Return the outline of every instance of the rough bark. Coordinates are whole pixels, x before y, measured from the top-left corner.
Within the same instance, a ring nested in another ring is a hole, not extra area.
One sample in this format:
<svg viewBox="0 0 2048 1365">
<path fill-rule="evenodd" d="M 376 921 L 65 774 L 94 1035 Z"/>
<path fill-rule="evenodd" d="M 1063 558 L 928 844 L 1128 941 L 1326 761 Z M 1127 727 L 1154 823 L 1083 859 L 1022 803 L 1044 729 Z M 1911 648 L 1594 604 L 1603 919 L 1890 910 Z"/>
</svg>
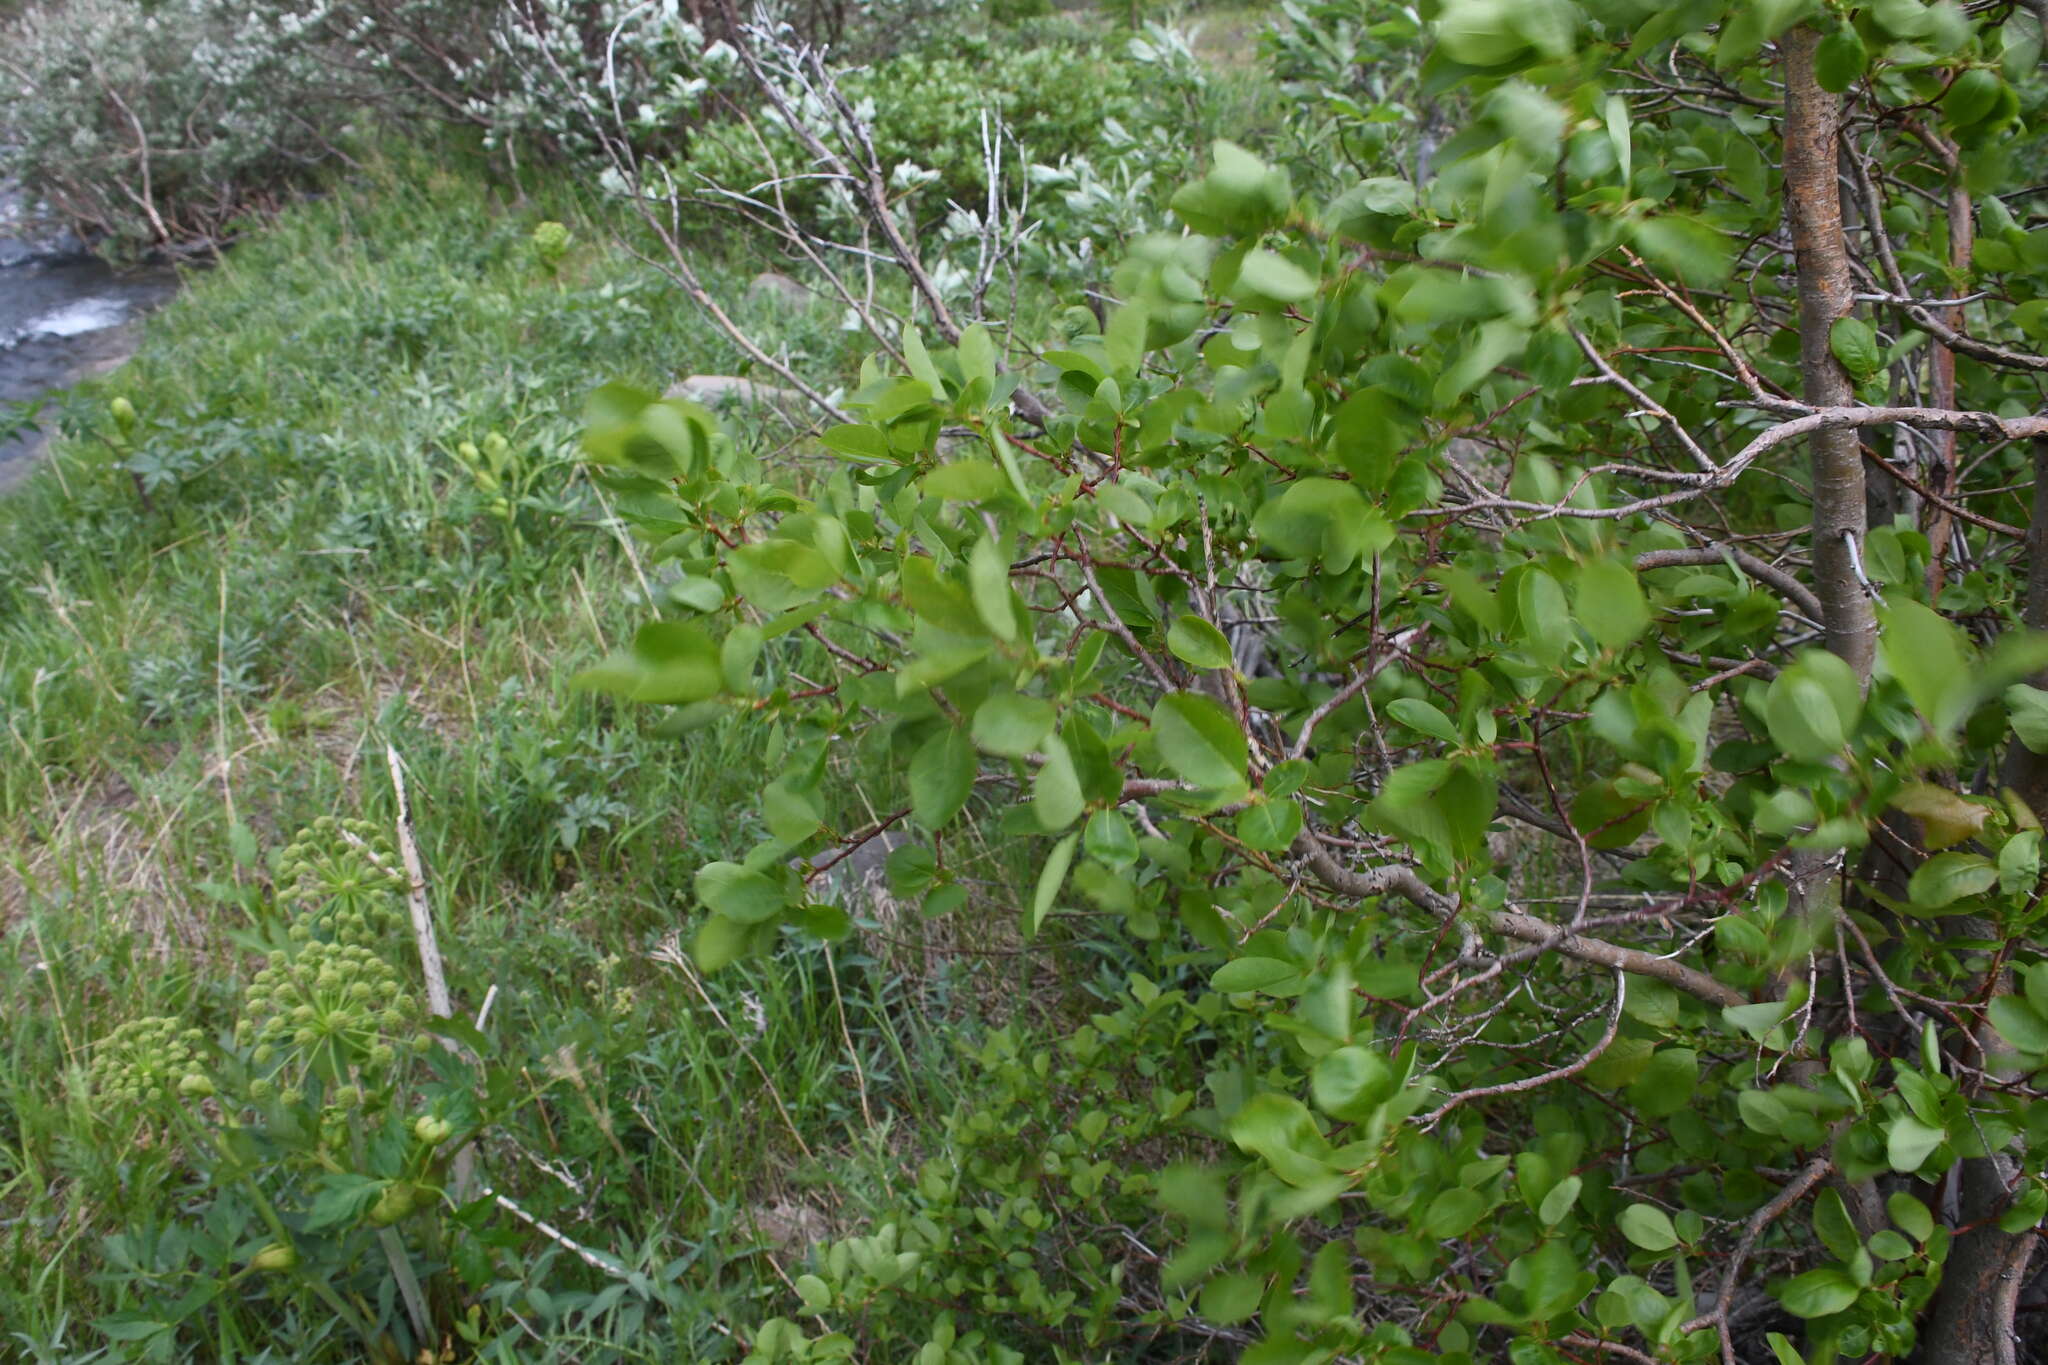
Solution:
<svg viewBox="0 0 2048 1365">
<path fill-rule="evenodd" d="M 1830 349 L 1830 329 L 1853 308 L 1853 284 L 1843 231 L 1838 172 L 1841 99 L 1823 90 L 1813 74 L 1818 33 L 1802 24 L 1782 39 L 1785 81 L 1784 164 L 1787 217 L 1796 260 L 1803 397 L 1814 406 L 1843 407 L 1855 403 L 1853 383 Z M 1875 656 L 1875 616 L 1855 569 L 1867 523 L 1865 476 L 1855 432 L 1819 431 L 1810 438 L 1813 515 L 1811 548 L 1816 594 L 1822 603 L 1827 645 L 1866 678 Z"/>
<path fill-rule="evenodd" d="M 1853 284 L 1840 195 L 1841 99 L 1820 87 L 1813 68 L 1819 33 L 1802 24 L 1780 39 L 1785 89 L 1783 131 L 1785 214 L 1795 253 L 1802 389 L 1805 400 L 1816 407 L 1845 408 L 1857 404 L 1853 381 L 1832 353 L 1831 329 L 1854 309 Z M 1876 617 L 1858 567 L 1868 523 L 1867 495 L 1859 432 L 1817 430 L 1810 435 L 1812 511 L 1810 558 L 1826 645 L 1867 682 L 1876 654 Z M 1841 913 L 1842 855 L 1802 849 L 1792 859 L 1787 878 L 1793 906 L 1817 923 L 1830 923 Z M 1881 1199 L 1872 1181 L 1849 1181 L 1838 1174 L 1830 1176 L 1859 1232 L 1866 1238 L 1886 1224 Z M 1821 1067 L 1809 1058 L 1794 1065 L 1794 1078 L 1809 1086 L 1817 1080 Z M 1776 983 L 1781 999 L 1793 985 L 1789 969 Z"/>
</svg>

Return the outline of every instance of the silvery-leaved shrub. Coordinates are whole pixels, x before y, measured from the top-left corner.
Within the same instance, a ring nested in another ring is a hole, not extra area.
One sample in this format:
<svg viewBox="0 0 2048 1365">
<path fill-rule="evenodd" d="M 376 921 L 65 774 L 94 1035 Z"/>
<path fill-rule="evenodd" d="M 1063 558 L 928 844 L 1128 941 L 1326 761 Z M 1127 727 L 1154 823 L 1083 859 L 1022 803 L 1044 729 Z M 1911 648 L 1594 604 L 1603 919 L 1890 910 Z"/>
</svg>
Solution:
<svg viewBox="0 0 2048 1365">
<path fill-rule="evenodd" d="M 246 208 L 262 202 L 328 150 L 321 128 L 335 129 L 364 92 L 355 79 L 321 60 L 302 34 L 264 10 L 206 0 L 169 0 L 143 7 L 116 0 L 71 0 L 27 8 L 0 36 L 0 106 L 7 108 L 8 140 L 0 146 L 0 175 L 16 179 L 53 213 L 127 251 L 181 239 L 219 237 Z"/>
</svg>

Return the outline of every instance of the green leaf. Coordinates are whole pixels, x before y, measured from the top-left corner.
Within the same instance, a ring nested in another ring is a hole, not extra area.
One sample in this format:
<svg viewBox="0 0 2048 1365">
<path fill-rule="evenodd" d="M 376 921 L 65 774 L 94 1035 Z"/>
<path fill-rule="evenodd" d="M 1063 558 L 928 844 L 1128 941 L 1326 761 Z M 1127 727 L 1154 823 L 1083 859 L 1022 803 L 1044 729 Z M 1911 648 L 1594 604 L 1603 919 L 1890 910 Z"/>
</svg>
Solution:
<svg viewBox="0 0 2048 1365">
<path fill-rule="evenodd" d="M 602 663 L 577 675 L 571 684 L 577 688 L 602 691 L 646 703 L 677 704 L 696 702 L 718 695 L 725 682 L 719 647 L 701 627 L 685 621 L 653 621 L 639 628 L 629 650 L 614 654 Z"/>
<path fill-rule="evenodd" d="M 1235 143 L 1220 140 L 1213 144 L 1213 169 L 1202 180 L 1184 187 L 1172 197 L 1171 209 L 1196 232 L 1220 235 L 1231 234 L 1254 235 L 1277 223 L 1288 211 L 1293 194 L 1286 172 L 1271 167 Z"/>
<path fill-rule="evenodd" d="M 963 377 L 970 383 L 980 380 L 993 384 L 996 373 L 996 355 L 993 341 L 986 327 L 977 322 L 967 328 L 959 339 L 956 354 Z"/>
<path fill-rule="evenodd" d="M 1631 644 L 1650 625 L 1651 615 L 1632 566 L 1615 559 L 1595 559 L 1581 566 L 1576 582 L 1578 620 L 1599 644 L 1613 651 Z"/>
<path fill-rule="evenodd" d="M 117 1314 L 100 1319 L 94 1323 L 95 1330 L 113 1342 L 141 1342 L 175 1330 L 175 1325 L 138 1314 Z M 166 1359 L 171 1357 L 167 1351 L 157 1358 Z"/>
<path fill-rule="evenodd" d="M 1961 128 L 1979 121 L 1991 113 L 1998 102 L 2001 83 L 1996 73 L 1980 66 L 1960 72 L 1940 102 L 1943 117 L 1952 127 Z"/>
<path fill-rule="evenodd" d="M 1930 1212 L 1922 1202 L 1908 1193 L 1899 1192 L 1888 1196 L 1886 1203 L 1887 1213 L 1896 1226 L 1917 1242 L 1925 1242 L 1934 1232 L 1934 1221 Z"/>
<path fill-rule="evenodd" d="M 1798 1276 L 1777 1291 L 1777 1295 L 1786 1310 L 1802 1318 L 1823 1317 L 1844 1311 L 1854 1303 L 1859 1293 L 1858 1287 L 1842 1270 L 1832 1267 L 1823 1267 Z"/>
<path fill-rule="evenodd" d="M 760 926 L 743 923 L 725 916 L 715 914 L 706 918 L 699 928 L 692 945 L 692 956 L 700 968 L 707 973 L 716 972 L 745 956 L 754 945 Z"/>
<path fill-rule="evenodd" d="M 1663 214 L 1637 220 L 1629 228 L 1633 244 L 1644 257 L 1677 274 L 1688 284 L 1710 286 L 1725 281 L 1733 262 L 1729 241 L 1719 232 L 1698 220 L 1678 214 Z"/>
<path fill-rule="evenodd" d="M 1799 761 L 1824 762 L 1839 754 L 1862 712 L 1861 686 L 1847 663 L 1830 652 L 1811 650 L 1770 684 L 1764 701 L 1765 721 L 1772 740 L 1789 756 Z"/>
<path fill-rule="evenodd" d="M 1714 65 L 1716 71 L 1726 71 L 1753 60 L 1765 43 L 1775 39 L 1805 16 L 1812 7 L 1814 0 L 1744 0 L 1732 8 L 1724 22 L 1715 48 Z"/>
<path fill-rule="evenodd" d="M 1890 1119 L 1887 1131 L 1887 1161 L 1893 1171 L 1903 1173 L 1915 1173 L 1927 1159 L 1946 1139 L 1945 1130 L 1927 1124 L 1909 1114 Z"/>
<path fill-rule="evenodd" d="M 1510 1265 L 1507 1277 L 1509 1285 L 1521 1291 L 1529 1317 L 1537 1321 L 1548 1321 L 1572 1310 L 1598 1282 L 1595 1276 L 1583 1270 L 1581 1261 L 1566 1239 L 1552 1239 L 1515 1259 Z"/>
<path fill-rule="evenodd" d="M 1632 1204 L 1622 1211 L 1617 1221 L 1620 1231 L 1631 1243 L 1644 1250 L 1656 1253 L 1664 1252 L 1678 1245 L 1679 1239 L 1669 1215 L 1657 1207 L 1646 1204 Z"/>
<path fill-rule="evenodd" d="M 933 560 L 923 555 L 907 555 L 900 564 L 899 581 L 904 600 L 910 610 L 940 629 L 953 634 L 977 638 L 987 629 L 969 594 L 941 574 Z"/>
<path fill-rule="evenodd" d="M 939 830 L 963 808 L 972 791 L 978 767 L 973 746 L 964 730 L 950 725 L 929 738 L 911 758 L 908 775 L 913 817 L 927 829 Z"/>
<path fill-rule="evenodd" d="M 1966 715 L 1974 699 L 1973 673 L 1962 634 L 1953 624 L 1929 608 L 1911 599 L 1893 598 L 1882 613 L 1881 643 L 1885 662 L 1938 736 L 1946 736 Z"/>
<path fill-rule="evenodd" d="M 906 323 L 901 334 L 902 349 L 906 366 L 913 377 L 924 384 L 933 396 L 944 393 L 945 387 L 938 371 L 932 361 L 917 328 Z"/>
<path fill-rule="evenodd" d="M 2048 692 L 2028 685 L 2018 684 L 2007 688 L 2003 695 L 2014 733 L 2028 750 L 2038 754 L 2048 754 Z"/>
<path fill-rule="evenodd" d="M 1996 864 L 1981 855 L 1955 851 L 1948 851 L 1931 856 L 1915 870 L 1908 883 L 1908 897 L 1915 908 L 1924 911 L 1939 910 L 1965 898 L 1981 895 L 1996 884 L 1999 876 Z"/>
<path fill-rule="evenodd" d="M 2028 1232 L 2039 1227 L 2048 1211 L 2048 1189 L 2037 1180 L 2028 1180 L 2015 1196 L 2012 1205 L 1999 1217 L 1998 1224 L 2001 1231 L 2014 1235 Z"/>
<path fill-rule="evenodd" d="M 1287 558 L 1311 562 L 1330 573 L 1342 573 L 1393 543 L 1394 529 L 1382 511 L 1368 504 L 1354 485 L 1326 478 L 1302 478 L 1288 485 L 1278 497 L 1268 500 L 1253 518 L 1254 535 Z"/>
<path fill-rule="evenodd" d="M 1046 761 L 1033 778 L 1033 810 L 1040 827 L 1048 832 L 1063 829 L 1079 816 L 1085 807 L 1084 795 L 1070 749 L 1061 738 L 1049 737 L 1043 743 Z"/>
<path fill-rule="evenodd" d="M 1068 834 L 1055 844 L 1041 870 L 1034 892 L 1026 924 L 1026 936 L 1034 939 L 1053 908 L 1072 863 L 1078 839 L 1078 834 Z"/>
<path fill-rule="evenodd" d="M 1546 665 L 1556 665 L 1573 638 L 1572 620 L 1564 591 L 1555 578 L 1542 568 L 1532 568 L 1520 574 L 1516 586 L 1519 643 L 1533 657 Z"/>
<path fill-rule="evenodd" d="M 700 899 L 715 913 L 738 924 L 750 925 L 763 922 L 781 913 L 787 905 L 787 898 L 781 884 L 762 873 L 727 860 L 704 865 L 695 875 L 695 889 Z"/>
<path fill-rule="evenodd" d="M 1169 630 L 1167 640 L 1169 650 L 1178 658 L 1193 667 L 1206 670 L 1231 668 L 1234 661 L 1229 641 L 1220 629 L 1202 617 L 1188 614 L 1178 617 Z"/>
<path fill-rule="evenodd" d="M 1721 1014 L 1727 1023 L 1755 1041 L 1761 1042 L 1780 1024 L 1796 1010 L 1801 1002 L 1796 995 L 1783 1000 L 1759 1002 L 1745 1005 L 1724 1007 Z"/>
<path fill-rule="evenodd" d="M 1328 1165 L 1321 1159 L 1327 1147 L 1306 1107 L 1293 1097 L 1262 1090 L 1243 1104 L 1227 1123 L 1231 1139 L 1240 1149 L 1260 1155 L 1281 1179 L 1298 1186 L 1323 1180 L 1330 1174 Z"/>
<path fill-rule="evenodd" d="M 874 426 L 862 424 L 839 424 L 825 430 L 818 438 L 827 448 L 843 456 L 862 461 L 895 462 L 895 457 L 886 434 Z"/>
<path fill-rule="evenodd" d="M 1422 1230 L 1433 1239 L 1462 1238 L 1486 1213 L 1486 1201 L 1477 1191 L 1461 1188 L 1450 1188 L 1439 1193 L 1426 1208 L 1422 1218 Z"/>
<path fill-rule="evenodd" d="M 1816 1197 L 1813 1220 L 1816 1235 L 1829 1252 L 1839 1260 L 1847 1261 L 1862 1247 L 1862 1240 L 1851 1221 L 1841 1196 L 1834 1188 L 1828 1186 Z"/>
<path fill-rule="evenodd" d="M 2030 829 L 2022 831 L 2006 841 L 2000 850 L 1997 861 L 2000 891 L 2007 895 L 2020 895 L 2030 891 L 2040 881 L 2042 868 L 2041 852 L 2042 832 Z"/>
<path fill-rule="evenodd" d="M 1222 993 L 1233 994 L 1263 991 L 1277 985 L 1299 979 L 1300 969 L 1293 963 L 1271 957 L 1251 956 L 1232 960 L 1217 970 L 1210 979 L 1212 988 Z"/>
<path fill-rule="evenodd" d="M 1604 116 L 1606 131 L 1618 165 L 1620 182 L 1625 190 L 1632 182 L 1632 139 L 1627 99 L 1619 94 L 1610 94 L 1605 101 Z"/>
<path fill-rule="evenodd" d="M 1824 90 L 1834 93 L 1843 93 L 1862 76 L 1868 62 L 1868 52 L 1853 24 L 1844 23 L 1824 37 L 1816 49 L 1814 66 L 1817 80 Z"/>
<path fill-rule="evenodd" d="M 1545 1195 L 1538 1208 L 1538 1219 L 1547 1227 L 1554 1227 L 1568 1215 L 1576 1203 L 1582 1188 L 1582 1178 L 1573 1174 L 1561 1180 Z"/>
<path fill-rule="evenodd" d="M 998 638 L 1007 643 L 1014 643 L 1019 635 L 1009 581 L 1009 563 L 993 539 L 984 537 L 968 555 L 968 575 L 970 593 L 975 610 L 983 624 Z"/>
<path fill-rule="evenodd" d="M 1264 1281 L 1249 1274 L 1237 1272 L 1217 1276 L 1205 1284 L 1198 1300 L 1198 1311 L 1205 1320 L 1231 1326 L 1249 1319 L 1257 1310 L 1264 1292 Z"/>
<path fill-rule="evenodd" d="M 938 466 L 925 475 L 923 485 L 927 494 L 951 502 L 983 502 L 1004 498 L 1012 489 L 1006 473 L 995 462 L 977 458 L 960 458 Z"/>
<path fill-rule="evenodd" d="M 1202 788 L 1241 792 L 1246 786 L 1247 740 L 1235 721 L 1214 701 L 1199 693 L 1179 692 L 1166 695 L 1155 704 L 1151 717 L 1152 732 L 1162 759 L 1182 777 Z"/>
<path fill-rule="evenodd" d="M 1039 750 L 1057 722 L 1057 711 L 1053 704 L 1040 698 L 1014 693 L 1001 693 L 990 697 L 975 710 L 971 730 L 973 742 L 988 752 L 1006 757 L 1021 758 Z"/>
<path fill-rule="evenodd" d="M 1291 799 L 1255 801 L 1239 814 L 1236 824 L 1237 835 L 1248 847 L 1265 852 L 1283 852 L 1290 847 L 1303 828 L 1303 818 L 1299 806 Z"/>
<path fill-rule="evenodd" d="M 2001 1036 L 2021 1052 L 2032 1054 L 2048 1054 L 2048 1021 L 2023 997 L 2001 995 L 1993 999 L 1987 1008 L 1990 1020 Z"/>
<path fill-rule="evenodd" d="M 1271 250 L 1258 248 L 1248 252 L 1240 265 L 1234 296 L 1255 303 L 1293 304 L 1307 300 L 1315 294 L 1318 284 L 1313 277 L 1290 261 Z"/>
<path fill-rule="evenodd" d="M 1852 378 L 1860 382 L 1872 378 L 1884 368 L 1884 355 L 1875 332 L 1867 322 L 1852 316 L 1844 316 L 1833 322 L 1828 343 L 1834 356 Z"/>
<path fill-rule="evenodd" d="M 1387 712 L 1394 719 L 1416 731 L 1455 745 L 1462 742 L 1454 724 L 1440 709 L 1428 702 L 1417 698 L 1399 698 L 1388 705 Z"/>
<path fill-rule="evenodd" d="M 1656 1118 L 1676 1113 L 1690 1103 L 1697 1083 L 1698 1069 L 1697 1053 L 1692 1049 L 1666 1047 L 1656 1052 L 1643 1072 L 1628 1088 L 1627 1095 L 1630 1102 L 1647 1117 Z"/>
<path fill-rule="evenodd" d="M 1317 1061 L 1311 1075 L 1312 1096 L 1318 1108 L 1331 1117 L 1346 1121 L 1358 1121 L 1389 1096 L 1394 1088 L 1394 1072 L 1385 1056 L 1360 1046 L 1346 1046 L 1335 1049 Z M 1243 961 L 1275 961 L 1271 959 L 1239 959 Z"/>
<path fill-rule="evenodd" d="M 777 839 L 793 842 L 806 838 L 817 831 L 821 823 L 821 817 L 807 796 L 791 788 L 781 781 L 773 781 L 764 789 L 762 803 L 764 822 Z"/>
<path fill-rule="evenodd" d="M 759 627 L 743 623 L 733 628 L 720 646 L 720 670 L 725 689 L 736 695 L 745 696 L 753 694 L 753 671 L 765 646 L 765 635 Z"/>
<path fill-rule="evenodd" d="M 794 1288 L 807 1309 L 813 1313 L 820 1313 L 830 1306 L 833 1296 L 825 1281 L 813 1274 L 805 1274 L 797 1277 L 794 1282 Z"/>
<path fill-rule="evenodd" d="M 1129 821 L 1117 810 L 1100 810 L 1091 817 L 1084 832 L 1084 847 L 1090 855 L 1110 867 L 1123 868 L 1134 864 L 1140 856 L 1140 846 Z"/>
</svg>

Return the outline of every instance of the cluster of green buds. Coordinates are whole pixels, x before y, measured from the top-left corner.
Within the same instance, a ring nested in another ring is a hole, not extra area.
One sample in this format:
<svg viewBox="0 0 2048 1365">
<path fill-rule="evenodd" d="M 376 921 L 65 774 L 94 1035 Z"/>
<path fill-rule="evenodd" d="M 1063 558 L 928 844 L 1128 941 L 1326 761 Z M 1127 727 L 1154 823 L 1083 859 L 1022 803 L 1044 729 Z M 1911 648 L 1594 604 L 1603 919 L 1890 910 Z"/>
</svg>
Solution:
<svg viewBox="0 0 2048 1365">
<path fill-rule="evenodd" d="M 509 518 L 514 510 L 511 498 L 518 490 L 511 486 L 517 473 L 510 443 L 499 432 L 493 431 L 485 436 L 481 444 L 465 440 L 457 444 L 456 454 L 482 492 L 490 496 L 489 511 L 501 518 Z"/>
<path fill-rule="evenodd" d="M 572 236 L 568 228 L 558 221 L 549 220 L 542 222 L 535 227 L 530 239 L 532 250 L 551 275 L 557 271 L 571 244 Z"/>
<path fill-rule="evenodd" d="M 88 1072 L 93 1095 L 101 1104 L 124 1108 L 160 1108 L 175 1096 L 190 1100 L 204 1099 L 216 1090 L 201 1059 L 206 1046 L 204 1035 L 174 1017 L 150 1016 L 125 1023 L 98 1043 Z"/>
<path fill-rule="evenodd" d="M 309 907 L 291 933 L 299 942 L 322 940 L 365 947 L 384 942 L 403 920 L 394 899 L 407 888 L 400 859 L 380 829 L 370 822 L 322 817 L 306 829 L 288 846 L 278 867 L 282 894 Z"/>
<path fill-rule="evenodd" d="M 304 1078 L 316 1075 L 331 1085 L 328 1101 L 343 1108 L 381 1101 L 381 1087 L 375 1082 L 405 1053 L 424 1052 L 430 1040 L 418 1027 L 420 1009 L 395 968 L 374 950 L 355 942 L 312 941 L 292 954 L 276 952 L 253 980 L 246 997 L 247 1011 L 237 1027 L 237 1043 L 253 1046 L 252 1061 L 270 1072 L 251 1085 L 258 1099 L 275 1092 L 288 1104 L 302 1099 Z"/>
</svg>

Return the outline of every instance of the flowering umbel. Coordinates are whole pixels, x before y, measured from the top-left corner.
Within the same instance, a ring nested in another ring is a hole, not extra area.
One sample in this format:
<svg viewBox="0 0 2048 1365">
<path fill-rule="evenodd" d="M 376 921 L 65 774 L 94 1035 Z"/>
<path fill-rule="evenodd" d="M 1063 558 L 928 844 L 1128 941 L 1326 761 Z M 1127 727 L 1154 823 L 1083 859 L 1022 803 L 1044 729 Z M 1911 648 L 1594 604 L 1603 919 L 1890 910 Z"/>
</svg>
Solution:
<svg viewBox="0 0 2048 1365">
<path fill-rule="evenodd" d="M 203 1034 L 174 1017 L 148 1016 L 125 1023 L 98 1043 L 89 1069 L 91 1092 L 100 1104 L 121 1109 L 160 1108 L 175 1095 L 196 1099 L 212 1095 L 214 1087 L 201 1057 L 207 1043 Z"/>
</svg>

